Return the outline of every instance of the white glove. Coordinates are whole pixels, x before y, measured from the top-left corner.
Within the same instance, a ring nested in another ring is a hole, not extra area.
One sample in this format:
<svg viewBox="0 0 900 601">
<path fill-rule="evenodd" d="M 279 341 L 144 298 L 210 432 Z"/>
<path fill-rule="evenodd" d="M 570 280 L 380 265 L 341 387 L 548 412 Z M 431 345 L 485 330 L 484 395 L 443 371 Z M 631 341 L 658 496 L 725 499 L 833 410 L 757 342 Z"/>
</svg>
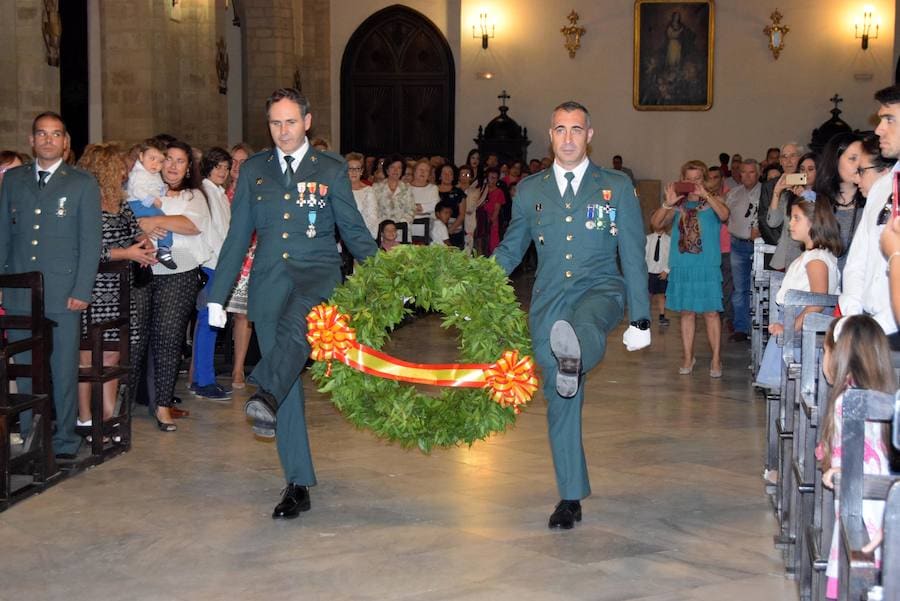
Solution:
<svg viewBox="0 0 900 601">
<path fill-rule="evenodd" d="M 649 329 L 645 330 L 642 330 L 634 326 L 629 326 L 623 336 L 623 342 L 628 351 L 636 351 L 648 347 L 651 343 L 651 334 Z"/>
<path fill-rule="evenodd" d="M 218 303 L 207 303 L 208 315 L 208 322 L 211 327 L 224 328 L 227 321 L 227 315 L 222 305 Z"/>
</svg>

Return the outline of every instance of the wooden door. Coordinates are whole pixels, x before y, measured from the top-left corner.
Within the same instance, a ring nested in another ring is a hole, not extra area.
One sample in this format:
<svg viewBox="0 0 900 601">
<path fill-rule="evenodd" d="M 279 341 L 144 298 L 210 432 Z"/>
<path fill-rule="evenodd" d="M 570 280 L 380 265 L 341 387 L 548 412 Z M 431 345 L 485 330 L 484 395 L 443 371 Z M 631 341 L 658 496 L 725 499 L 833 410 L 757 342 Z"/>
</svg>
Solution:
<svg viewBox="0 0 900 601">
<path fill-rule="evenodd" d="M 451 50 L 444 36 L 427 17 L 407 7 L 395 5 L 377 12 L 364 21 L 351 37 L 344 53 L 341 70 L 341 153 L 360 152 L 367 155 L 386 156 L 395 153 L 413 157 L 438 155 L 453 158 L 455 69 Z"/>
</svg>

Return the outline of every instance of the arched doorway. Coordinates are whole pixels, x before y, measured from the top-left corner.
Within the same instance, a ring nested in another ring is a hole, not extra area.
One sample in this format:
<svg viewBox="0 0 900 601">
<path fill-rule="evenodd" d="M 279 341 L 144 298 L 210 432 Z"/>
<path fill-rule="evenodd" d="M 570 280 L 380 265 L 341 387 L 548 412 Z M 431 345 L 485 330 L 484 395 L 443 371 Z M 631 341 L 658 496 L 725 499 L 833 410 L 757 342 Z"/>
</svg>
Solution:
<svg viewBox="0 0 900 601">
<path fill-rule="evenodd" d="M 360 25 L 351 37 L 344 52 L 341 69 L 341 153 L 356 151 L 370 155 L 383 156 L 396 152 L 409 156 L 453 156 L 455 101 L 455 66 L 450 48 L 444 36 L 427 17 L 407 7 L 394 5 L 373 14 Z"/>
</svg>

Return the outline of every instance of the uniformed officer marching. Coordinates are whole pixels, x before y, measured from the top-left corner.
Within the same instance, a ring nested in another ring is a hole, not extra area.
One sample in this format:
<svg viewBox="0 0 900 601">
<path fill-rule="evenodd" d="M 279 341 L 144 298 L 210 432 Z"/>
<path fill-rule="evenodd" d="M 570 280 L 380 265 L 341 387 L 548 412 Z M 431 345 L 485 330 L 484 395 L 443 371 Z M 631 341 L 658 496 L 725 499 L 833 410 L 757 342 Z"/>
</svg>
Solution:
<svg viewBox="0 0 900 601">
<path fill-rule="evenodd" d="M 607 334 L 622 320 L 626 300 L 632 322 L 622 339 L 629 351 L 650 345 L 647 270 L 644 257 L 645 236 L 640 206 L 629 178 L 621 172 L 599 168 L 587 158 L 587 147 L 593 135 L 588 110 L 576 102 L 565 102 L 554 109 L 549 133 L 555 157 L 551 168 L 520 181 L 512 209 L 512 221 L 500 246 L 492 255 L 508 274 L 516 267 L 532 241 L 536 246 L 539 262 L 530 309 L 530 325 L 536 359 L 542 369 L 548 409 L 548 428 L 560 500 L 549 520 L 549 527 L 569 529 L 581 518 L 581 500 L 591 494 L 582 443 L 581 412 L 583 401 L 582 376 L 599 363 L 605 352 Z M 621 262 L 621 272 L 616 263 L 617 252 Z"/>
<path fill-rule="evenodd" d="M 0 189 L 0 269 L 3 273 L 42 272 L 44 277 L 44 304 L 46 317 L 55 323 L 52 329 L 52 353 L 50 357 L 56 424 L 53 440 L 54 451 L 59 459 L 74 459 L 82 440 L 75 432 L 80 336 L 80 313 L 89 303 L 99 262 L 101 246 L 101 209 L 99 188 L 93 176 L 64 163 L 62 159 L 67 143 L 66 128 L 61 116 L 52 112 L 44 112 L 34 119 L 30 140 L 36 159 L 35 164 L 21 166 L 8 172 Z M 3 305 L 12 314 L 30 314 L 31 305 L 28 290 L 4 290 Z M 22 392 L 31 392 L 31 381 L 20 379 L 18 383 Z M 30 429 L 31 414 L 22 415 L 23 434 Z M 12 331 L 9 338 L 16 340 L 29 336 L 30 332 Z"/>
<path fill-rule="evenodd" d="M 293 518 L 310 508 L 308 487 L 316 483 L 305 420 L 302 384 L 299 377 L 309 355 L 306 316 L 312 307 L 329 298 L 341 278 L 341 258 L 337 250 L 334 234 L 335 225 L 352 254 L 361 261 L 378 250 L 357 208 L 351 190 L 345 162 L 338 156 L 311 148 L 306 135 L 311 123 L 308 100 L 293 88 L 277 89 L 266 101 L 269 128 L 276 148 L 258 153 L 243 163 L 232 207 L 231 225 L 218 260 L 217 276 L 209 295 L 209 324 L 224 328 L 226 318 L 223 306 L 239 272 L 254 229 L 258 240 L 250 281 L 247 316 L 255 323 L 263 355 L 249 379 L 259 387 L 244 407 L 254 424 L 252 430 L 263 437 L 275 437 L 277 416 L 277 445 L 287 484 L 281 502 L 275 508 L 272 518 Z"/>
</svg>

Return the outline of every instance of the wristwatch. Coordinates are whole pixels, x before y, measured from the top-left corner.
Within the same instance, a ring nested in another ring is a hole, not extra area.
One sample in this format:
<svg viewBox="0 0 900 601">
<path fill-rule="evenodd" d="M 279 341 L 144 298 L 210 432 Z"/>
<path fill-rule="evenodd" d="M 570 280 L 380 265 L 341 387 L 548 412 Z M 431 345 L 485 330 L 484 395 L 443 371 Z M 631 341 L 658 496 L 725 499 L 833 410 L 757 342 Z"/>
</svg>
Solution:
<svg viewBox="0 0 900 601">
<path fill-rule="evenodd" d="M 630 325 L 639 329 L 645 331 L 649 329 L 651 325 L 650 319 L 643 319 L 639 320 L 630 322 Z"/>
</svg>

